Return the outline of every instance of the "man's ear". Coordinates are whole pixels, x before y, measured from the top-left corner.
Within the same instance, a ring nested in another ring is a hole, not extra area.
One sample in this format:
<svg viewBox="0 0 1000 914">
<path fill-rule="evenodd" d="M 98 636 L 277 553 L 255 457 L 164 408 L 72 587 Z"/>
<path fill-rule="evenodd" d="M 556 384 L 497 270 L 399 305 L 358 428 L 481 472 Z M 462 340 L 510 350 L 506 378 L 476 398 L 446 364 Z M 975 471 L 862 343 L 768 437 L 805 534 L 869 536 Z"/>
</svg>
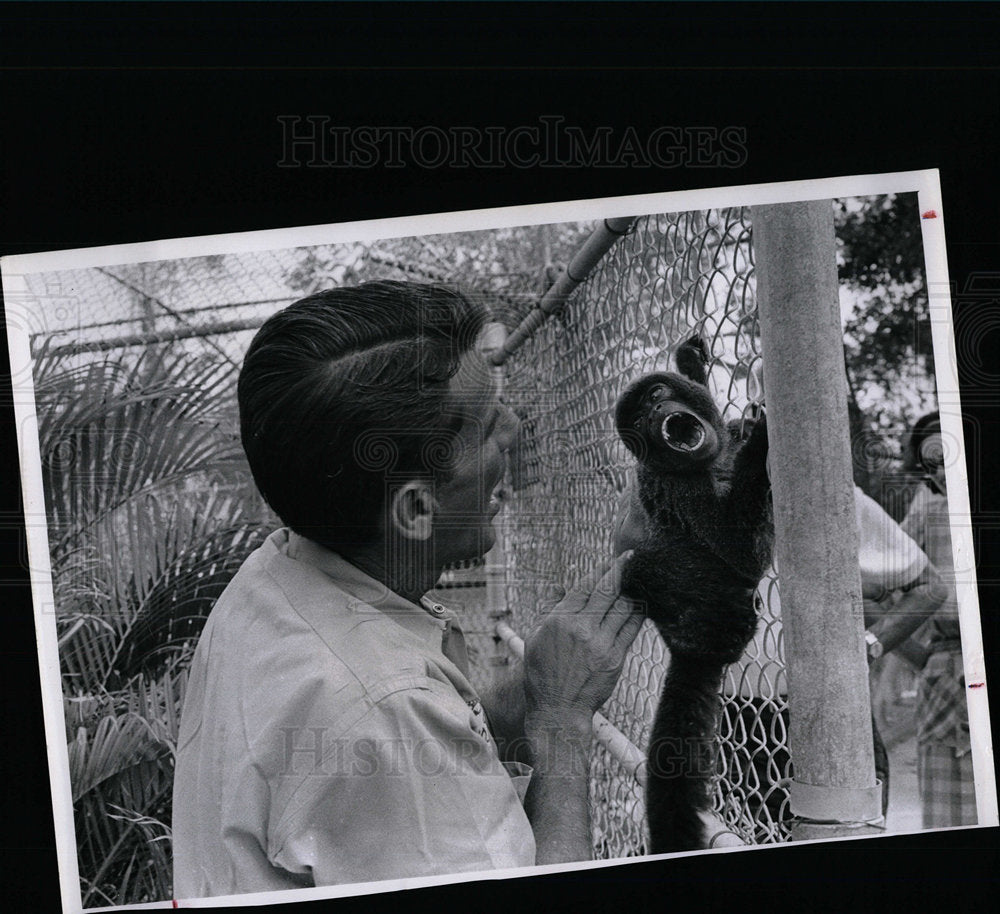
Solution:
<svg viewBox="0 0 1000 914">
<path fill-rule="evenodd" d="M 413 480 L 396 489 L 392 495 L 389 513 L 389 520 L 392 528 L 400 535 L 407 539 L 422 541 L 429 540 L 432 535 L 434 511 L 436 504 L 430 484 L 425 481 Z"/>
</svg>

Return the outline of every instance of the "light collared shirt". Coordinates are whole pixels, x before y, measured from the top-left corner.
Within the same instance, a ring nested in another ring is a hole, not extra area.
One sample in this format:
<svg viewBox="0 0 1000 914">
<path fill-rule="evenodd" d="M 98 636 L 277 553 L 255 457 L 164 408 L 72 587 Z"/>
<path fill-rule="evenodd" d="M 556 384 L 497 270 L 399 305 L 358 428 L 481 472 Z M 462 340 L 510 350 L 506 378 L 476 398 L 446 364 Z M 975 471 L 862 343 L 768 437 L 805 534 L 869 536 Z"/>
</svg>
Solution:
<svg viewBox="0 0 1000 914">
<path fill-rule="evenodd" d="M 489 735 L 477 697 L 464 672 L 441 651 L 450 616 L 444 608 L 415 606 L 328 550 L 285 530 L 278 530 L 248 558 L 212 610 L 192 660 L 179 737 L 173 800 L 174 894 L 179 899 L 532 865 L 536 854 L 532 830 L 512 782 Z"/>
<path fill-rule="evenodd" d="M 859 532 L 859 562 L 862 584 L 874 584 L 890 591 L 904 588 L 921 574 L 928 564 L 928 556 L 907 533 L 904 527 L 894 521 L 876 502 L 855 485 L 856 520 Z"/>
<path fill-rule="evenodd" d="M 902 588 L 918 578 L 928 564 L 928 557 L 912 538 L 870 497 L 855 484 L 855 516 L 859 539 L 859 567 L 862 584 L 877 585 L 888 591 Z M 786 696 L 787 688 L 779 588 L 772 585 L 771 577 L 765 577 L 757 589 L 766 611 L 742 657 L 731 667 L 726 684 L 727 694 L 732 694 L 735 689 L 742 698 Z"/>
</svg>

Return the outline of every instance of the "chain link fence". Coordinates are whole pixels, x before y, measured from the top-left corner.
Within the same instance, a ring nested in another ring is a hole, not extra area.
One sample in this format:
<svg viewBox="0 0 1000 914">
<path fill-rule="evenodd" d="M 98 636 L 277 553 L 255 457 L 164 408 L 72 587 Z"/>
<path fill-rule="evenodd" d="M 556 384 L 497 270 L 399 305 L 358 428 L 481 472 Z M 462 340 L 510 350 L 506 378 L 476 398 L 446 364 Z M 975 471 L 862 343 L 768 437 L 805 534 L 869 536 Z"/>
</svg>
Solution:
<svg viewBox="0 0 1000 914">
<path fill-rule="evenodd" d="M 539 329 L 508 363 L 506 397 L 523 419 L 525 439 L 520 485 L 507 516 L 504 541 L 510 626 L 524 634 L 538 621 L 548 585 L 579 579 L 611 556 L 615 508 L 634 462 L 614 432 L 613 409 L 618 395 L 631 380 L 652 371 L 669 370 L 675 347 L 696 332 L 707 342 L 712 356 L 710 386 L 727 420 L 742 418 L 760 398 L 760 343 L 755 308 L 751 228 L 747 209 L 724 209 L 640 218 L 632 232 L 613 247 L 563 310 Z M 723 691 L 720 764 L 715 806 L 726 822 L 750 844 L 787 840 L 787 795 L 779 783 L 788 773 L 785 689 L 776 583 L 772 573 L 758 588 L 759 631 L 743 660 L 728 670 Z M 592 816 L 596 854 L 600 857 L 641 856 L 645 846 L 644 803 L 640 786 L 603 747 L 598 747 L 593 769 Z M 654 627 L 648 622 L 630 651 L 620 682 L 603 712 L 636 746 L 646 746 L 669 654 Z"/>
<path fill-rule="evenodd" d="M 503 516 L 499 548 L 486 560 L 448 569 L 434 596 L 463 612 L 476 686 L 487 685 L 506 663 L 505 649 L 493 633 L 501 616 L 523 637 L 538 622 L 549 584 L 569 585 L 609 558 L 615 508 L 633 462 L 614 432 L 612 412 L 618 394 L 630 380 L 650 371 L 668 369 L 675 346 L 697 331 L 708 342 L 712 358 L 710 384 L 727 420 L 742 417 L 760 397 L 759 350 L 749 212 L 739 208 L 644 217 L 613 247 L 564 308 L 543 325 L 504 366 L 505 399 L 522 417 L 524 442 L 510 506 Z M 595 226 L 582 223 L 211 256 L 25 276 L 25 312 L 32 315 L 33 347 L 79 367 L 106 361 L 127 367 L 151 346 L 163 346 L 212 367 L 231 381 L 257 328 L 275 311 L 316 290 L 374 279 L 407 279 L 455 282 L 482 298 L 494 319 L 512 328 L 530 311 L 553 278 L 552 263 L 569 259 Z M 785 792 L 778 782 L 787 774 L 786 705 L 776 587 L 772 576 L 760 585 L 760 630 L 742 663 L 730 669 L 725 682 L 717 808 L 727 823 L 752 844 L 787 839 Z M 597 746 L 592 788 L 595 853 L 600 858 L 640 856 L 646 847 L 642 788 L 603 747 Z M 604 712 L 640 750 L 648 738 L 668 655 L 655 629 L 647 623 L 630 652 L 619 684 Z M 263 523 L 273 522 L 246 472 L 231 477 L 226 494 L 254 505 Z M 234 386 L 230 386 L 222 433 L 239 438 Z"/>
<path fill-rule="evenodd" d="M 235 393 L 236 372 L 256 331 L 270 315 L 306 295 L 322 289 L 380 279 L 454 283 L 481 299 L 493 320 L 514 327 L 532 307 L 545 286 L 544 263 L 535 258 L 567 257 L 593 226 L 587 222 L 550 232 L 546 226 L 387 239 L 369 244 L 349 243 L 247 252 L 25 275 L 25 290 L 14 305 L 30 327 L 33 353 L 44 353 L 62 368 L 87 369 L 95 364 L 110 363 L 118 375 L 138 363 L 144 352 L 157 347 L 217 368 L 224 400 L 221 432 L 237 443 L 239 435 Z M 462 613 L 476 687 L 487 685 L 504 659 L 494 635 L 499 592 L 488 595 L 487 580 L 497 581 L 497 570 L 478 560 L 447 569 L 432 596 Z M 252 484 L 248 468 L 212 483 L 223 494 L 239 499 L 262 524 L 279 525 Z"/>
</svg>

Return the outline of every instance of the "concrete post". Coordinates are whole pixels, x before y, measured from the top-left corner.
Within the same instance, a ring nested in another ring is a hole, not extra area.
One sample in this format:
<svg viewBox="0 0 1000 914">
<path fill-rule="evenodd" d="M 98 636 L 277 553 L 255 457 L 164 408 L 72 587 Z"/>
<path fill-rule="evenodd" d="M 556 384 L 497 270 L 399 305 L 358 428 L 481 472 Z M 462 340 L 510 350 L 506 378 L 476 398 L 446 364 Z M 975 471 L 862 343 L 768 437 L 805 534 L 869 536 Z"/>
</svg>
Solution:
<svg viewBox="0 0 1000 914">
<path fill-rule="evenodd" d="M 875 778 L 850 449 L 842 330 L 839 311 L 832 203 L 823 201 L 753 207 L 752 215 L 776 537 L 775 564 L 779 575 L 790 706 L 789 726 L 795 779 L 790 789 L 794 840 L 876 832 L 882 809 Z"/>
</svg>

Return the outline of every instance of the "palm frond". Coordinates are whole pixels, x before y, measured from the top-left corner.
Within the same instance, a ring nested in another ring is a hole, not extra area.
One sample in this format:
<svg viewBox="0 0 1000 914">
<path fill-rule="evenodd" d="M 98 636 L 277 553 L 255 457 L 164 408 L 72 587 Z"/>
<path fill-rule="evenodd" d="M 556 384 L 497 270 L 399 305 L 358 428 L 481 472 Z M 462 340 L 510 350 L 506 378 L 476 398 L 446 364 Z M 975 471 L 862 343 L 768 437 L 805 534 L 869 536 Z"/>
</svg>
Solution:
<svg viewBox="0 0 1000 914">
<path fill-rule="evenodd" d="M 73 802 L 111 778 L 121 777 L 124 772 L 143 762 L 157 759 L 169 750 L 169 744 L 155 733 L 152 724 L 137 714 L 130 713 L 122 716 L 107 716 L 102 718 L 93 732 L 81 726 L 69 746 L 69 759 Z"/>
<path fill-rule="evenodd" d="M 117 904 L 166 900 L 171 896 L 171 872 L 169 858 L 162 843 L 150 844 L 145 830 L 141 827 L 139 809 L 169 812 L 173 764 L 164 765 L 162 770 L 153 767 L 152 763 L 145 763 L 134 772 L 131 783 L 123 782 L 95 788 L 81 799 L 75 807 L 78 855 L 84 891 L 83 906 L 90 906 L 96 897 L 114 896 Z M 138 794 L 133 785 L 140 781 L 146 789 Z M 126 815 L 115 814 L 115 810 L 126 810 Z"/>
<path fill-rule="evenodd" d="M 116 548 L 109 549 L 103 569 L 107 597 L 60 616 L 62 669 L 75 690 L 114 689 L 140 671 L 153 675 L 172 654 L 194 643 L 213 604 L 248 554 L 262 542 L 269 528 L 244 517 L 244 506 L 239 499 L 211 494 L 202 500 L 193 498 L 164 507 L 158 500 L 133 501 L 108 521 L 107 527 L 118 530 Z"/>
<path fill-rule="evenodd" d="M 179 719 L 188 671 L 176 664 L 168 667 L 158 679 L 137 677 L 122 690 L 65 702 L 68 731 L 73 734 L 69 742 L 70 773 L 77 834 L 77 847 L 85 893 L 95 898 L 116 895 L 119 903 L 156 900 L 170 897 L 170 863 L 168 847 L 162 846 L 169 840 L 170 800 Z M 149 844 L 153 839 L 160 843 L 155 849 Z M 96 720 L 93 730 L 84 724 Z"/>
<path fill-rule="evenodd" d="M 45 341 L 34 349 L 35 392 L 49 524 L 70 773 L 84 905 L 157 901 L 171 897 L 170 832 L 173 765 L 190 655 L 207 613 L 236 568 L 265 535 L 236 432 L 233 368 L 165 345 L 85 364 Z"/>
<path fill-rule="evenodd" d="M 71 548 L 93 523 L 131 498 L 215 465 L 241 461 L 231 414 L 219 404 L 232 402 L 233 371 L 159 346 L 145 350 L 129 367 L 108 359 L 81 369 L 43 352 L 36 356 L 36 399 L 45 488 L 57 552 Z"/>
</svg>

